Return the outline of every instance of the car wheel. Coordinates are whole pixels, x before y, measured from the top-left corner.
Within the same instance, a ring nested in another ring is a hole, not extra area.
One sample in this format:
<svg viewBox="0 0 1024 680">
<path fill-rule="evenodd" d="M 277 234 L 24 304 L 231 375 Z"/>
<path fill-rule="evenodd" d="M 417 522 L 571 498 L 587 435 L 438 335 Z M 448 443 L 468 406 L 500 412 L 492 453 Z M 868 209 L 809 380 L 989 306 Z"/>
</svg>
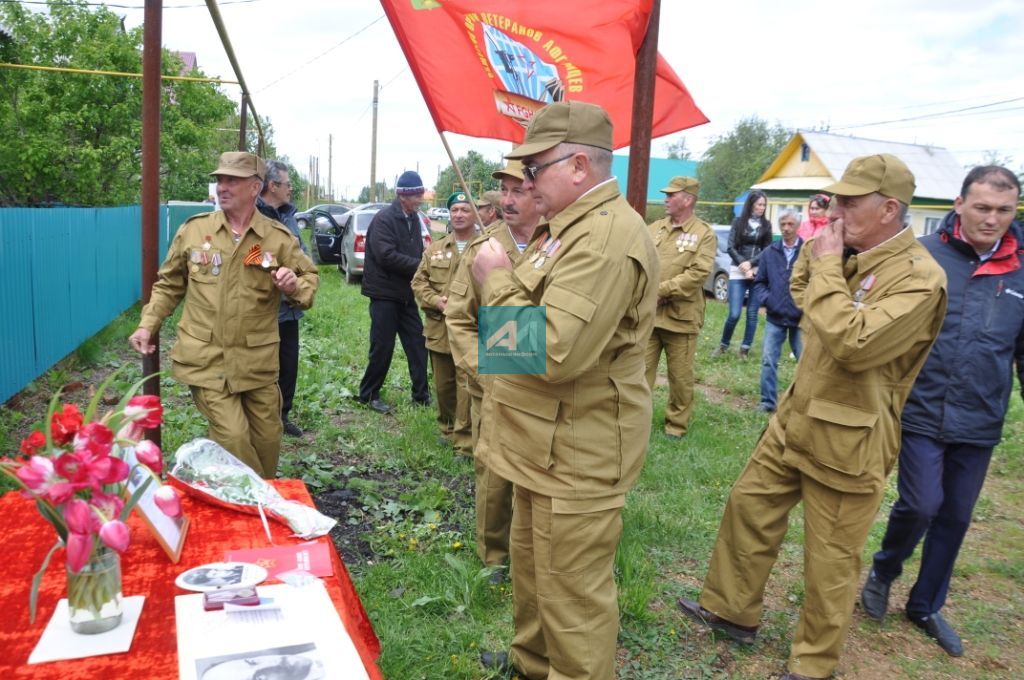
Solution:
<svg viewBox="0 0 1024 680">
<path fill-rule="evenodd" d="M 722 272 L 715 276 L 713 287 L 714 296 L 716 300 L 724 302 L 728 300 L 729 277 L 726 273 Z"/>
<path fill-rule="evenodd" d="M 304 218 L 297 218 L 296 222 L 298 227 L 300 230 L 305 229 L 308 227 L 308 223 L 306 219 Z"/>
</svg>

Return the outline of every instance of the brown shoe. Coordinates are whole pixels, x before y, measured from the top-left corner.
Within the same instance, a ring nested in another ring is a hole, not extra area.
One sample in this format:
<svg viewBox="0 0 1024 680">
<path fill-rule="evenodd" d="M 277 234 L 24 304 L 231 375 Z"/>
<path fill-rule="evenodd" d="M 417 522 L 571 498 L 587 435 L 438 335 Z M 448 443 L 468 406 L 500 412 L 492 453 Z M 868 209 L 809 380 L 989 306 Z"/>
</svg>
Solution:
<svg viewBox="0 0 1024 680">
<path fill-rule="evenodd" d="M 728 346 L 724 345 L 720 345 L 715 348 L 712 352 L 710 356 L 712 359 L 720 357 L 726 354 L 728 350 Z"/>
<path fill-rule="evenodd" d="M 754 643 L 758 627 L 750 627 L 738 625 L 720 617 L 705 609 L 697 602 L 684 598 L 678 598 L 678 604 L 683 613 L 695 621 L 716 632 L 724 634 L 734 641 L 741 644 L 750 645 Z"/>
<path fill-rule="evenodd" d="M 739 358 L 742 360 L 747 360 L 749 356 L 749 348 L 745 347 L 741 347 L 739 351 Z"/>
</svg>

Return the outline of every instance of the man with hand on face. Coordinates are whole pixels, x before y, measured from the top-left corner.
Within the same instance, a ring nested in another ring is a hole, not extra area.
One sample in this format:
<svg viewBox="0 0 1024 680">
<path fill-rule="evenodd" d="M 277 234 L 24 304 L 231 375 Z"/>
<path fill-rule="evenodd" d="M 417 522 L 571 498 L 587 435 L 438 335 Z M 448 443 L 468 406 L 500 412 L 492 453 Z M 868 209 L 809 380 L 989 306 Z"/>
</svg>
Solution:
<svg viewBox="0 0 1024 680">
<path fill-rule="evenodd" d="M 433 372 L 438 408 L 438 422 L 443 440 L 462 455 L 471 455 L 472 443 L 469 396 L 464 383 L 459 385 L 445 321 L 450 282 L 468 242 L 478 233 L 474 220 L 473 210 L 466 193 L 460 191 L 452 194 L 447 201 L 452 231 L 444 238 L 424 250 L 423 258 L 412 280 L 412 289 L 416 300 L 426 316 L 424 334 Z"/>
<path fill-rule="evenodd" d="M 762 612 L 765 585 L 786 533 L 789 511 L 802 500 L 804 517 L 805 597 L 784 680 L 830 677 L 839 660 L 856 598 L 861 552 L 884 493 L 886 478 L 895 463 L 899 439 L 899 415 L 913 383 L 942 324 L 946 306 L 945 274 L 903 222 L 916 187 L 913 175 L 902 161 L 889 153 L 852 159 L 839 182 L 823 189 L 835 195 L 830 223 L 802 250 L 792 273 L 791 292 L 803 314 L 804 350 L 794 378 L 731 491 L 699 601 L 678 600 L 684 615 L 743 644 L 753 644 Z"/>
<path fill-rule="evenodd" d="M 920 240 L 947 273 L 950 301 L 942 330 L 912 390 L 902 416 L 902 434 L 898 473 L 898 498 L 891 512 L 886 532 L 860 597 L 866 614 L 881 622 L 887 611 L 890 586 L 923 537 L 924 541 L 919 574 L 906 603 L 906 616 L 952 656 L 963 655 L 961 639 L 941 615 L 958 552 L 971 521 L 972 510 L 982 488 L 994 446 L 999 443 L 1013 385 L 1013 363 L 1024 386 L 1024 231 L 1014 219 L 1020 197 L 1020 181 L 1011 171 L 995 165 L 971 169 L 951 211 L 938 231 Z"/>
<path fill-rule="evenodd" d="M 653 391 L 662 348 L 666 356 L 669 392 L 666 408 L 664 432 L 669 439 L 679 439 L 686 434 L 692 410 L 694 382 L 694 364 L 698 334 L 703 325 L 705 310 L 703 284 L 713 265 L 717 247 L 717 238 L 710 226 L 694 214 L 700 184 L 694 177 L 675 176 L 661 191 L 666 194 L 665 205 L 667 216 L 651 224 L 649 228 L 658 252 L 661 275 L 658 291 L 658 305 L 653 332 L 647 346 L 645 362 L 648 383 Z"/>
<path fill-rule="evenodd" d="M 505 220 L 494 223 L 493 228 L 467 246 L 450 286 L 450 296 L 446 317 L 453 358 L 460 373 L 464 376 L 471 399 L 472 439 L 475 464 L 476 532 L 477 555 L 486 566 L 498 566 L 507 562 L 509 551 L 509 537 L 512 509 L 512 483 L 491 472 L 478 445 L 481 407 L 488 376 L 479 374 L 478 355 L 478 317 L 482 288 L 472 277 L 471 268 L 476 254 L 493 236 L 501 245 L 512 263 L 518 262 L 530 241 L 540 218 L 531 194 L 523 188 L 522 163 L 511 159 L 504 168 L 493 173 L 493 177 L 501 181 L 502 210 Z M 495 572 L 494 581 L 502 578 L 501 572 Z"/>
<path fill-rule="evenodd" d="M 613 565 L 622 527 L 622 506 L 641 469 L 651 428 L 651 397 L 644 371 L 644 350 L 652 330 L 659 277 L 657 255 L 643 219 L 624 200 L 611 173 L 612 125 L 606 111 L 593 104 L 571 101 L 549 104 L 533 116 L 522 144 L 506 156 L 523 162 L 524 189 L 532 193 L 538 212 L 548 220 L 515 265 L 497 238 L 487 240 L 475 257 L 471 272 L 482 290 L 481 313 L 490 307 L 486 324 L 482 315 L 480 337 L 502 338 L 503 318 L 524 319 L 525 333 L 514 320 L 516 352 L 532 356 L 519 371 L 493 375 L 485 390 L 479 446 L 490 470 L 515 484 L 510 550 L 515 632 L 509 661 L 527 678 L 613 679 L 619 622 Z M 481 371 L 494 359 L 498 352 L 479 357 Z M 490 328 L 492 312 L 502 327 Z"/>
<path fill-rule="evenodd" d="M 128 340 L 139 353 L 151 353 L 156 349 L 149 339 L 184 298 L 185 306 L 177 328 L 177 341 L 171 351 L 173 377 L 189 386 L 196 406 L 209 422 L 209 437 L 265 478 L 276 477 L 282 432 L 281 395 L 278 385 L 278 312 L 282 294 L 301 310 L 311 307 L 319 282 L 316 268 L 287 227 L 260 214 L 255 208 L 266 171 L 264 160 L 247 152 L 226 152 L 211 175 L 216 177 L 220 210 L 191 217 L 178 230 L 152 288 L 150 301 L 143 309 L 139 327 Z"/>
</svg>

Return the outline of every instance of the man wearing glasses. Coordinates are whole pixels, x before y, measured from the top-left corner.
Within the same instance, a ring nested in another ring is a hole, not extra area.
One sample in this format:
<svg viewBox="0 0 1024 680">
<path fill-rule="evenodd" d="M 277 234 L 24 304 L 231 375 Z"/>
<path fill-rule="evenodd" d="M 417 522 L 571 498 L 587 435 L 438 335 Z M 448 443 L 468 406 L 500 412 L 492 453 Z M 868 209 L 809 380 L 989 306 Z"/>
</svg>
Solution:
<svg viewBox="0 0 1024 680">
<path fill-rule="evenodd" d="M 619 621 L 612 565 L 622 529 L 621 510 L 641 469 L 651 427 L 652 403 L 645 375 L 644 352 L 653 324 L 659 276 L 657 255 L 643 219 L 627 204 L 611 174 L 612 124 L 606 112 L 596 105 L 572 101 L 550 104 L 535 115 L 521 144 L 506 157 L 523 160 L 523 188 L 532 193 L 538 212 L 546 219 L 515 266 L 496 238 L 481 247 L 472 265 L 473 278 L 482 286 L 482 305 L 500 308 L 544 307 L 544 367 L 540 374 L 496 374 L 484 393 L 479 446 L 494 472 L 515 484 L 510 544 L 515 630 L 509 662 L 528 679 L 553 677 L 610 680 L 615 676 L 615 652 Z M 501 654 L 482 659 L 486 666 L 503 664 Z"/>
<path fill-rule="evenodd" d="M 280 340 L 279 351 L 280 372 L 279 381 L 282 397 L 281 415 L 284 433 L 295 437 L 302 436 L 302 430 L 289 420 L 289 414 L 293 404 L 297 378 L 299 347 L 299 320 L 304 313 L 286 297 L 282 295 L 278 318 Z M 277 160 L 267 160 L 267 173 L 261 193 L 256 202 L 257 209 L 264 215 L 285 225 L 295 236 L 302 251 L 308 255 L 308 251 L 301 237 L 295 217 L 297 210 L 291 202 L 292 188 L 287 164 Z"/>
</svg>

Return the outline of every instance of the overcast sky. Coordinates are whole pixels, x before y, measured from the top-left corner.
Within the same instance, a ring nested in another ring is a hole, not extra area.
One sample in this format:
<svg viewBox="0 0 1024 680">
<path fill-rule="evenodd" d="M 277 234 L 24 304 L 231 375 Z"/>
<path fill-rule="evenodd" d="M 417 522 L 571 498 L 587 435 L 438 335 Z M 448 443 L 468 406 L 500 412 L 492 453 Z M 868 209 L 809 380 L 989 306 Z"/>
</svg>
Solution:
<svg viewBox="0 0 1024 680">
<path fill-rule="evenodd" d="M 989 149 L 1013 158 L 1014 170 L 1024 165 L 1024 3 L 1019 0 L 860 0 L 856 2 L 721 0 L 714 2 L 663 0 L 658 50 L 671 63 L 711 123 L 654 141 L 651 155 L 664 156 L 666 143 L 683 136 L 697 159 L 715 137 L 727 133 L 738 120 L 754 115 L 793 129 L 829 125 L 833 132 L 875 139 L 935 145 L 948 148 L 963 165 L 980 161 Z M 220 0 L 220 10 L 258 113 L 272 121 L 276 146 L 304 175 L 311 156 L 320 156 L 321 173 L 326 182 L 329 136 L 333 136 L 333 183 L 338 193 L 352 197 L 369 182 L 372 81 L 381 81 L 377 177 L 391 183 L 405 169 L 419 169 L 429 187 L 448 162 L 441 141 L 380 4 L 373 0 Z M 197 53 L 199 67 L 209 75 L 235 80 L 205 5 L 197 0 L 165 0 L 162 43 L 169 49 Z M 446 134 L 457 156 L 473 148 L 496 160 L 509 143 Z M 142 9 L 111 8 L 133 26 L 142 22 Z M 224 85 L 224 92 L 238 100 L 238 86 Z"/>
</svg>

